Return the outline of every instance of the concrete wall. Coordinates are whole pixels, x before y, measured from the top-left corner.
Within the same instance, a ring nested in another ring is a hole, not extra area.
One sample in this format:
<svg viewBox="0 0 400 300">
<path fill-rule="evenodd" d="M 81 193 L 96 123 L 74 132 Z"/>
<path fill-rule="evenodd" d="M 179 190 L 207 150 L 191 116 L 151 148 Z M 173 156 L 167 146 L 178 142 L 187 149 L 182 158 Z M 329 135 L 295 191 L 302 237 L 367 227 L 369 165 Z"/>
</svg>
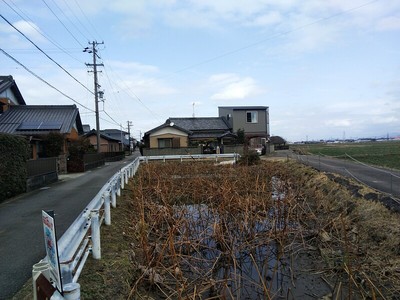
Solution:
<svg viewBox="0 0 400 300">
<path fill-rule="evenodd" d="M 51 183 L 56 182 L 58 181 L 58 177 L 57 172 L 51 172 L 53 173 L 44 174 L 36 176 L 30 177 L 27 180 L 27 192 L 34 190 L 47 185 Z"/>
</svg>

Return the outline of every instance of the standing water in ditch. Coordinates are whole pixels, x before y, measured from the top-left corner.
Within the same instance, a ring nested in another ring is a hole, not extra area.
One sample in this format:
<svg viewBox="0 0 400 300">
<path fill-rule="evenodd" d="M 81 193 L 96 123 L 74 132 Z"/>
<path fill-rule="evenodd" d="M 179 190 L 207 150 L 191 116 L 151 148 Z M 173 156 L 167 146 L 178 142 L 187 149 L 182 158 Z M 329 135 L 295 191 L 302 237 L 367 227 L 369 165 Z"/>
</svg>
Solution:
<svg viewBox="0 0 400 300">
<path fill-rule="evenodd" d="M 237 222 L 246 219 L 243 212 L 239 212 L 240 215 L 220 215 L 206 205 L 194 205 L 174 206 L 176 217 L 183 216 L 186 221 L 178 232 L 175 241 L 177 251 L 186 257 L 180 267 L 185 275 L 193 280 L 209 278 L 207 284 L 209 288 L 202 293 L 205 298 L 224 295 L 225 297 L 239 299 L 264 299 L 266 294 L 280 294 L 285 293 L 293 287 L 293 278 L 291 274 L 291 265 L 290 258 L 281 244 L 270 234 L 275 230 L 283 230 L 280 225 L 269 222 L 269 217 L 274 215 L 275 211 L 271 209 L 268 217 L 252 222 Z"/>
<path fill-rule="evenodd" d="M 256 172 L 255 177 L 245 177 L 233 168 L 227 170 L 231 172 L 222 175 L 206 167 L 197 177 L 190 169 L 178 175 L 172 171 L 168 174 L 159 174 L 142 178 L 138 185 L 145 184 L 137 192 L 136 199 L 140 199 L 137 209 L 141 219 L 136 226 L 144 259 L 139 268 L 142 272 L 141 280 L 145 280 L 158 291 L 156 297 L 178 299 L 188 297 L 195 299 L 291 299 L 298 298 L 307 299 L 306 291 L 302 288 L 313 284 L 307 276 L 308 282 L 301 282 L 304 277 L 297 275 L 297 271 L 307 264 L 307 257 L 297 255 L 302 245 L 294 240 L 300 227 L 297 217 L 293 210 L 294 198 L 287 183 L 279 177 Z M 318 288 L 312 294 L 320 297 L 327 294 L 327 290 Z"/>
</svg>

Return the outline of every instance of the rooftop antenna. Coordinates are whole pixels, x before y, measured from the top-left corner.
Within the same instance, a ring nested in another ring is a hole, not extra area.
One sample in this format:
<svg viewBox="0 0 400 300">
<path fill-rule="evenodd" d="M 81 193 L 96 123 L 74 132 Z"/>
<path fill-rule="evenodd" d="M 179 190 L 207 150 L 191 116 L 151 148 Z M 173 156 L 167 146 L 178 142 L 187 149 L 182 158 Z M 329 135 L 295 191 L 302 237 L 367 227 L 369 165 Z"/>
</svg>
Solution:
<svg viewBox="0 0 400 300">
<path fill-rule="evenodd" d="M 192 105 L 193 106 L 193 110 L 192 117 L 195 118 L 195 102 L 193 102 Z"/>
</svg>

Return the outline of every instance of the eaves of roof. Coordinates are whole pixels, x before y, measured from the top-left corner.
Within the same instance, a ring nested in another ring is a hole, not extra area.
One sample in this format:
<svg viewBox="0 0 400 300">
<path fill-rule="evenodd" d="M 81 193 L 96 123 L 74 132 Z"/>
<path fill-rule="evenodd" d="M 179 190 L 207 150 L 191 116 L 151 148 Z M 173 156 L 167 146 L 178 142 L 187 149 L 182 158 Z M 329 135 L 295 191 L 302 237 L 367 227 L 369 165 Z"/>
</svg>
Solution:
<svg viewBox="0 0 400 300">
<path fill-rule="evenodd" d="M 9 88 L 11 89 L 17 99 L 19 104 L 22 105 L 26 105 L 25 101 L 16 83 L 11 75 L 9 76 L 0 76 L 0 94 Z"/>
<path fill-rule="evenodd" d="M 159 126 L 148 131 L 144 134 L 146 136 L 158 131 L 164 128 L 171 127 L 183 132 L 188 133 L 186 134 L 190 134 L 192 133 L 191 131 L 176 125 L 175 123 L 171 122 L 168 121 L 171 119 L 168 119 L 165 123 Z"/>
<path fill-rule="evenodd" d="M 116 139 L 110 136 L 106 135 L 102 133 L 99 133 L 100 137 L 104 139 L 109 141 L 121 143 L 121 140 L 120 139 Z M 94 136 L 94 135 L 97 136 L 97 133 L 95 129 L 93 129 L 84 135 L 85 137 Z"/>
<path fill-rule="evenodd" d="M 19 130 L 19 129 L 23 122 L 29 122 L 33 123 L 38 122 L 56 122 L 61 124 L 60 128 L 55 131 L 57 131 L 63 134 L 70 133 L 75 123 L 77 127 L 76 128 L 79 134 L 83 133 L 83 130 L 78 108 L 74 105 L 16 105 L 11 107 L 0 116 L 0 132 L 12 134 L 31 135 L 37 135 L 46 134 L 54 130 Z"/>
</svg>

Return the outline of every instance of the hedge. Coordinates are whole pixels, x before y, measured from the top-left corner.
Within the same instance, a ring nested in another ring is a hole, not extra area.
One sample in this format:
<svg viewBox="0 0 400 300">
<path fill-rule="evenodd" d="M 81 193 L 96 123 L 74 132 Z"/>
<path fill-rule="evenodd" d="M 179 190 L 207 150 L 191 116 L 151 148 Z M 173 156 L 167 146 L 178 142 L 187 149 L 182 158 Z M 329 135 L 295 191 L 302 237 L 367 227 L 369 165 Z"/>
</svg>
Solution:
<svg viewBox="0 0 400 300">
<path fill-rule="evenodd" d="M 25 138 L 18 136 L 0 133 L 0 202 L 6 199 L 22 193 L 26 191 L 26 187 L 27 173 L 26 164 L 29 154 L 29 146 L 27 141 Z"/>
</svg>

